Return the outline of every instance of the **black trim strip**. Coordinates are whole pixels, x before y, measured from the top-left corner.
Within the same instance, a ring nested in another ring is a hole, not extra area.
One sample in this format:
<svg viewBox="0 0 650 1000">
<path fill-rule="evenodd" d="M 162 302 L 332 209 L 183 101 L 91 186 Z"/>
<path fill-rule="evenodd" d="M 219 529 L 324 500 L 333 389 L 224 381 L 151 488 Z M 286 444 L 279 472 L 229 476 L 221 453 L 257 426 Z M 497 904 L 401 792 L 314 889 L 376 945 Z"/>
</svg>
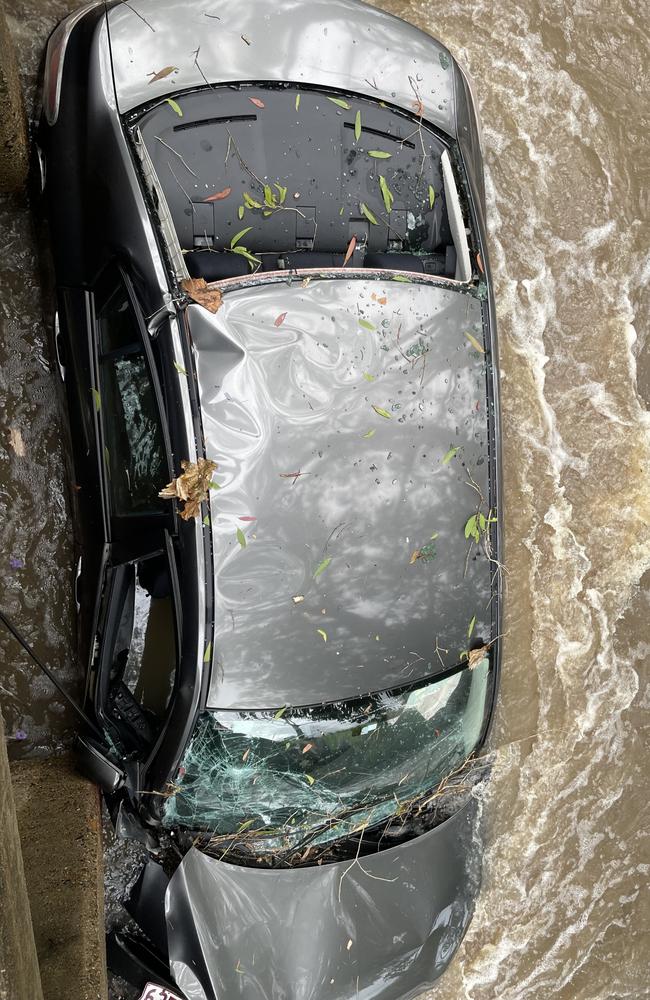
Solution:
<svg viewBox="0 0 650 1000">
<path fill-rule="evenodd" d="M 257 121 L 257 115 L 253 114 L 247 115 L 232 115 L 199 120 L 192 122 L 184 123 L 174 126 L 173 131 L 177 132 L 213 124 L 221 124 L 244 121 Z"/>
</svg>

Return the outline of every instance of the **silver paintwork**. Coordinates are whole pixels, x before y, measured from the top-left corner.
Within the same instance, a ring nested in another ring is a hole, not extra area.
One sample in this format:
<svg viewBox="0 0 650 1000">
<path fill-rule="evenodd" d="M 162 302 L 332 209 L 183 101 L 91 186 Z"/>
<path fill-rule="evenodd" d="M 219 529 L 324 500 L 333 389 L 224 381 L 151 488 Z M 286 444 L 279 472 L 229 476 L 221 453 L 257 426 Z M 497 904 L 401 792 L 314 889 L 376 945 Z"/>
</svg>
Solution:
<svg viewBox="0 0 650 1000">
<path fill-rule="evenodd" d="M 167 891 L 166 910 L 172 974 L 187 1000 L 244 997 L 248 1000 L 389 1000 L 416 996 L 444 972 L 459 944 L 471 917 L 480 879 L 480 846 L 476 825 L 477 803 L 473 800 L 442 825 L 416 839 L 359 860 L 283 870 L 245 868 L 209 858 L 192 847 L 172 877 Z"/>
<path fill-rule="evenodd" d="M 216 603 L 213 666 L 208 706 L 224 708 L 266 708 L 333 701 L 408 683 L 456 662 L 467 645 L 468 622 L 476 615 L 475 636 L 490 637 L 491 566 L 485 557 L 467 559 L 464 523 L 476 510 L 477 496 L 467 481 L 467 467 L 488 502 L 488 418 L 485 408 L 485 359 L 468 342 L 466 331 L 482 341 L 483 307 L 478 298 L 435 281 L 395 281 L 390 273 L 372 278 L 361 275 L 311 280 L 308 287 L 276 278 L 230 291 L 224 283 L 224 303 L 214 316 L 198 306 L 189 307 L 207 455 L 220 464 L 215 477 L 222 489 L 211 494 Z M 409 564 L 412 552 L 428 542 L 438 532 L 436 559 Z M 463 450 L 446 465 L 441 461 L 452 445 Z M 328 557 L 332 562 L 317 575 L 318 566 Z M 372 409 L 373 404 L 391 415 L 385 418 Z M 447 653 L 434 654 L 436 640 Z M 297 471 L 304 473 L 295 481 L 286 476 Z M 416 353 L 427 349 L 426 364 Z"/>
<path fill-rule="evenodd" d="M 276 81 L 316 85 L 366 95 L 417 113 L 421 100 L 424 118 L 448 133 L 455 136 L 453 58 L 441 43 L 397 17 L 354 0 L 280 0 L 272 5 L 265 0 L 223 0 L 214 6 L 203 0 L 140 0 L 110 8 L 108 15 L 118 107 L 123 114 L 149 100 L 208 83 Z M 157 81 L 151 78 L 165 69 L 169 72 Z"/>
</svg>

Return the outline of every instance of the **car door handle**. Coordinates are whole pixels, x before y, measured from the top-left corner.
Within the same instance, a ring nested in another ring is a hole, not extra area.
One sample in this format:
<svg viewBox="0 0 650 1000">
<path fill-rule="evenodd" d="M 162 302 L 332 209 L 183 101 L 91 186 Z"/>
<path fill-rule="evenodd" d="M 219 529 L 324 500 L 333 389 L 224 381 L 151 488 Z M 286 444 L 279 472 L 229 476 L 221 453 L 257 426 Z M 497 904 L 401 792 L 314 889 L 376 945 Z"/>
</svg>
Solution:
<svg viewBox="0 0 650 1000">
<path fill-rule="evenodd" d="M 74 596 L 77 614 L 80 612 L 79 583 L 82 572 L 82 556 L 79 557 L 77 562 L 74 585 Z"/>
<path fill-rule="evenodd" d="M 65 382 L 66 372 L 65 366 L 63 360 L 61 346 L 61 332 L 59 314 L 58 310 L 56 310 L 54 318 L 54 338 L 56 357 L 59 374 L 62 382 Z"/>
</svg>

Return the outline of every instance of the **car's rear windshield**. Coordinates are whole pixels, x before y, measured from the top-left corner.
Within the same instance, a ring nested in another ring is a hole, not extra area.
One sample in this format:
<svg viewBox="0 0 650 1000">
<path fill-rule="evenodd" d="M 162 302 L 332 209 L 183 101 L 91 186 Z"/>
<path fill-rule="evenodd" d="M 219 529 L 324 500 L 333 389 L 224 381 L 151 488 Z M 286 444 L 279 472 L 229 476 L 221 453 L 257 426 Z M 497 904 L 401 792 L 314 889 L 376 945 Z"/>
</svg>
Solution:
<svg viewBox="0 0 650 1000">
<path fill-rule="evenodd" d="M 487 654 L 475 665 L 400 689 L 313 708 L 296 709 L 283 706 L 274 712 L 205 711 L 199 718 L 196 730 L 183 758 L 173 794 L 166 800 L 165 825 L 210 831 L 214 840 L 236 834 L 258 841 L 257 851 L 291 849 L 325 843 L 398 815 L 416 798 L 435 787 L 463 763 L 482 739 L 490 688 L 490 662 Z"/>
<path fill-rule="evenodd" d="M 441 161 L 447 143 L 420 120 L 415 92 L 412 116 L 370 99 L 288 86 L 241 85 L 212 87 L 177 95 L 150 108 L 137 122 L 161 186 L 191 275 L 213 281 L 259 270 L 341 266 L 346 258 L 352 266 L 413 270 L 453 278 L 456 270 L 456 256 L 449 224 Z"/>
</svg>

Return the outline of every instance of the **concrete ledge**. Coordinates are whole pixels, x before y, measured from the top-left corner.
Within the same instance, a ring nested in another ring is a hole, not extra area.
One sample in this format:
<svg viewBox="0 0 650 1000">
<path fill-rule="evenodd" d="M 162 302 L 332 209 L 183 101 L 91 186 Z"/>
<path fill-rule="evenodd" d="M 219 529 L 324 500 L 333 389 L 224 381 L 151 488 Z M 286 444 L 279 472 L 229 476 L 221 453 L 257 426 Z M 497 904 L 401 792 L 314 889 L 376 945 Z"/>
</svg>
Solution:
<svg viewBox="0 0 650 1000">
<path fill-rule="evenodd" d="M 28 172 L 28 144 L 25 113 L 24 109 L 17 61 L 13 43 L 8 29 L 3 11 L 0 8 L 0 191 L 19 191 L 25 186 Z"/>
<path fill-rule="evenodd" d="M 2 717 L 0 715 L 0 1000 L 43 1000 L 39 971 L 21 853 L 21 846 L 13 798 Z"/>
<path fill-rule="evenodd" d="M 76 774 L 71 757 L 12 763 L 11 773 L 36 945 L 45 1000 L 107 1000 L 103 886 L 103 859 L 99 794 L 96 786 Z"/>
</svg>

